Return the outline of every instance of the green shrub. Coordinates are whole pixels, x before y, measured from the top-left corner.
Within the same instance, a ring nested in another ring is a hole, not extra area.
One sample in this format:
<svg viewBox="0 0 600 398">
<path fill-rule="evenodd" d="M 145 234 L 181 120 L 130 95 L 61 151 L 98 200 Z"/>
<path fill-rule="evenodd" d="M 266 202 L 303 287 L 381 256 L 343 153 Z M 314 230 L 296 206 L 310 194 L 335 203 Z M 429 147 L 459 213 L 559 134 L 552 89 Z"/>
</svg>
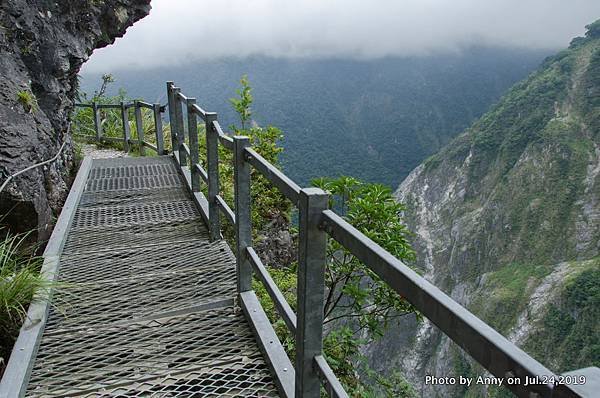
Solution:
<svg viewBox="0 0 600 398">
<path fill-rule="evenodd" d="M 35 112 L 37 109 L 37 102 L 36 98 L 34 94 L 27 90 L 22 90 L 17 93 L 17 98 L 18 102 L 22 105 L 25 111 L 29 113 Z"/>
<path fill-rule="evenodd" d="M 16 235 L 0 229 L 1 236 L 0 241 L 0 351 L 3 358 L 7 358 L 21 326 L 25 318 L 29 304 L 36 301 L 46 299 L 51 285 L 39 272 L 41 262 L 41 258 L 33 254 L 32 248 L 26 246 L 27 233 Z"/>
</svg>

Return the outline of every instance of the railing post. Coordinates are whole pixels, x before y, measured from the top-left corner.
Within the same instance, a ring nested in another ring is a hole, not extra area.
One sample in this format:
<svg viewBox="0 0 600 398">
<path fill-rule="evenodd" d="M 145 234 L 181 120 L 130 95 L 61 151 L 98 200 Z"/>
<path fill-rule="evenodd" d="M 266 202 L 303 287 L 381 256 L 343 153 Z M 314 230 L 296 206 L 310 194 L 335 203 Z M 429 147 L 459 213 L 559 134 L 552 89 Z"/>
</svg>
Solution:
<svg viewBox="0 0 600 398">
<path fill-rule="evenodd" d="M 187 154 L 183 146 L 185 137 L 184 134 L 184 126 L 182 106 L 182 102 L 178 95 L 180 92 L 180 88 L 174 86 L 173 91 L 174 109 L 173 113 L 175 118 L 173 125 L 174 124 L 176 135 L 176 145 L 174 149 L 177 148 L 179 155 L 179 161 L 181 166 L 187 166 Z"/>
<path fill-rule="evenodd" d="M 299 212 L 299 237 L 298 260 L 297 299 L 297 313 L 295 377 L 295 398 L 320 398 L 320 383 L 318 375 L 314 369 L 314 356 L 322 354 L 324 287 L 327 237 L 325 232 L 319 229 L 319 224 L 322 212 L 328 208 L 328 195 L 322 190 L 318 188 L 306 188 L 301 190 L 298 204 Z"/>
<path fill-rule="evenodd" d="M 121 119 L 123 126 L 124 151 L 128 153 L 130 149 L 129 145 L 130 141 L 130 131 L 129 120 L 128 109 L 124 101 L 120 101 L 121 111 Z"/>
<path fill-rule="evenodd" d="M 207 112 L 205 115 L 205 126 L 207 159 L 208 191 L 209 219 L 209 227 L 210 239 L 213 241 L 220 239 L 220 217 L 218 205 L 216 197 L 219 193 L 220 189 L 219 175 L 218 134 L 216 130 L 213 126 L 213 121 L 217 121 L 217 113 Z"/>
<path fill-rule="evenodd" d="M 252 245 L 251 216 L 250 173 L 250 165 L 245 158 L 245 148 L 250 146 L 249 138 L 241 136 L 233 136 L 234 146 L 234 186 L 235 196 L 236 262 L 238 291 L 239 293 L 251 290 L 252 276 L 252 268 L 246 256 L 246 248 Z"/>
<path fill-rule="evenodd" d="M 188 98 L 186 103 L 187 109 L 187 117 L 189 136 L 190 157 L 190 161 L 191 183 L 193 192 L 200 192 L 200 175 L 195 166 L 199 161 L 198 131 L 197 124 L 197 116 L 195 111 L 193 108 L 196 102 L 196 98 Z"/>
<path fill-rule="evenodd" d="M 156 142 L 158 155 L 165 155 L 164 144 L 164 140 L 162 123 L 161 106 L 159 103 L 153 105 L 154 120 L 156 137 Z"/>
<path fill-rule="evenodd" d="M 100 141 L 102 136 L 102 127 L 98 107 L 95 101 L 92 102 L 92 107 L 94 123 L 96 139 L 98 141 Z"/>
<path fill-rule="evenodd" d="M 171 81 L 167 81 L 166 86 L 167 84 L 167 95 L 168 103 L 169 121 L 170 127 L 171 145 L 173 153 L 175 153 L 177 140 L 176 139 L 175 125 L 174 102 L 174 98 L 173 91 L 174 83 Z"/>
<path fill-rule="evenodd" d="M 139 151 L 141 156 L 145 156 L 144 137 L 142 114 L 141 107 L 137 99 L 134 103 L 135 109 L 134 109 L 136 124 L 136 128 L 138 139 Z"/>
</svg>

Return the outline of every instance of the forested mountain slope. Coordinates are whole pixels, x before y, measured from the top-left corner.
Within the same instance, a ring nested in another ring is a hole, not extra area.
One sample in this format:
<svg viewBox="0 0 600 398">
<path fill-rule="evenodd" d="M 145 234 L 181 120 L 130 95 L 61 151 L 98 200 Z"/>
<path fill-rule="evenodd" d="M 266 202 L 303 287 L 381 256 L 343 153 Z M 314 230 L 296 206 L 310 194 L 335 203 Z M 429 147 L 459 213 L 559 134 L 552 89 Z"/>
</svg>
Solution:
<svg viewBox="0 0 600 398">
<path fill-rule="evenodd" d="M 248 58 L 182 63 L 168 68 L 111 71 L 115 78 L 114 88 L 124 87 L 130 95 L 165 102 L 165 80 L 173 80 L 207 109 L 217 111 L 225 127 L 237 120 L 227 100 L 234 96 L 242 74 L 248 74 L 255 100 L 253 117 L 260 125 L 273 124 L 284 131 L 282 160 L 286 173 L 305 186 L 314 177 L 346 175 L 395 186 L 425 158 L 439 149 L 478 117 L 512 85 L 532 71 L 548 53 L 544 51 L 491 48 L 478 48 L 456 53 L 407 58 L 390 58 L 370 60 L 318 59 L 280 59 L 256 56 Z M 100 76 L 84 73 L 82 83 L 83 91 L 92 91 L 99 86 Z"/>
<path fill-rule="evenodd" d="M 569 48 L 546 60 L 537 71 L 515 86 L 483 116 L 442 150 L 414 170 L 399 187 L 396 197 L 407 204 L 406 220 L 415 234 L 413 241 L 418 254 L 418 265 L 430 280 L 554 371 L 562 372 L 589 366 L 600 366 L 600 25 L 600 21 L 588 26 L 586 37 L 574 39 Z M 397 330 L 391 331 L 381 343 L 370 348 L 370 354 L 381 367 L 399 366 L 425 396 L 449 396 L 480 396 L 482 391 L 423 385 L 423 375 L 451 376 L 481 374 L 482 370 L 427 322 L 420 325 L 408 320 Z M 503 395 L 507 392 L 490 391 L 492 395 Z"/>
</svg>

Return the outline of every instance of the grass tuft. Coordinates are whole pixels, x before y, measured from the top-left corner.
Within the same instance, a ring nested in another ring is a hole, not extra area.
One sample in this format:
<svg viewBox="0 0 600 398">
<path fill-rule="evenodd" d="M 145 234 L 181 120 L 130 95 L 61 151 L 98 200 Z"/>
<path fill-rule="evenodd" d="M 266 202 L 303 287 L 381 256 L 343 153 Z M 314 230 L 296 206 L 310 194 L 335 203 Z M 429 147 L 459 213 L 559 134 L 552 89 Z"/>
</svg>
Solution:
<svg viewBox="0 0 600 398">
<path fill-rule="evenodd" d="M 47 298 L 52 283 L 45 279 L 39 272 L 43 258 L 35 255 L 33 249 L 25 243 L 29 234 L 12 234 L 0 228 L 0 356 L 6 360 L 10 354 L 12 347 L 27 313 L 27 309 L 30 303 Z"/>
</svg>

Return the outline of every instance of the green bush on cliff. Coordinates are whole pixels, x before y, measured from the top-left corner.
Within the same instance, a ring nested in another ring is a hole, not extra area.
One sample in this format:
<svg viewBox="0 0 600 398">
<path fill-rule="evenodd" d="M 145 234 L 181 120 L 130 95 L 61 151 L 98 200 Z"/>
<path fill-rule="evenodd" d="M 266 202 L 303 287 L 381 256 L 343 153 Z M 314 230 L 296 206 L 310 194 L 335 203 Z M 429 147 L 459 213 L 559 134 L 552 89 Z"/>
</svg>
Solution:
<svg viewBox="0 0 600 398">
<path fill-rule="evenodd" d="M 268 125 L 264 127 L 254 125 L 250 126 L 251 107 L 253 100 L 248 80 L 245 76 L 241 79 L 242 88 L 238 91 L 239 99 L 234 98 L 230 101 L 238 113 L 240 118 L 241 126 L 231 125 L 230 128 L 234 135 L 247 136 L 253 149 L 257 151 L 263 158 L 275 166 L 280 167 L 279 156 L 283 150 L 279 143 L 283 135 L 282 131 L 274 126 Z M 269 222 L 278 217 L 282 217 L 288 221 L 290 217 L 291 204 L 265 177 L 252 167 L 251 172 L 251 219 L 254 235 L 261 231 Z M 234 207 L 234 184 L 233 153 L 219 144 L 218 154 L 219 158 L 220 194 L 233 210 Z M 198 124 L 199 136 L 199 154 L 200 162 L 206 170 L 206 149 L 205 128 L 204 124 Z M 233 229 L 228 225 L 223 225 L 225 237 L 233 239 Z M 203 192 L 207 193 L 205 187 Z"/>
<path fill-rule="evenodd" d="M 581 271 L 571 277 L 562 289 L 556 301 L 550 304 L 548 309 L 534 333 L 527 340 L 525 349 L 537 358 L 548 358 L 553 371 L 564 372 L 590 366 L 600 366 L 600 259 L 590 260 L 589 266 L 583 266 Z"/>
<path fill-rule="evenodd" d="M 0 359 L 7 360 L 11 349 L 26 315 L 29 304 L 33 301 L 46 299 L 51 284 L 39 273 L 41 262 L 41 258 L 35 255 L 31 246 L 27 245 L 27 234 L 12 234 L 0 226 Z"/>
</svg>

